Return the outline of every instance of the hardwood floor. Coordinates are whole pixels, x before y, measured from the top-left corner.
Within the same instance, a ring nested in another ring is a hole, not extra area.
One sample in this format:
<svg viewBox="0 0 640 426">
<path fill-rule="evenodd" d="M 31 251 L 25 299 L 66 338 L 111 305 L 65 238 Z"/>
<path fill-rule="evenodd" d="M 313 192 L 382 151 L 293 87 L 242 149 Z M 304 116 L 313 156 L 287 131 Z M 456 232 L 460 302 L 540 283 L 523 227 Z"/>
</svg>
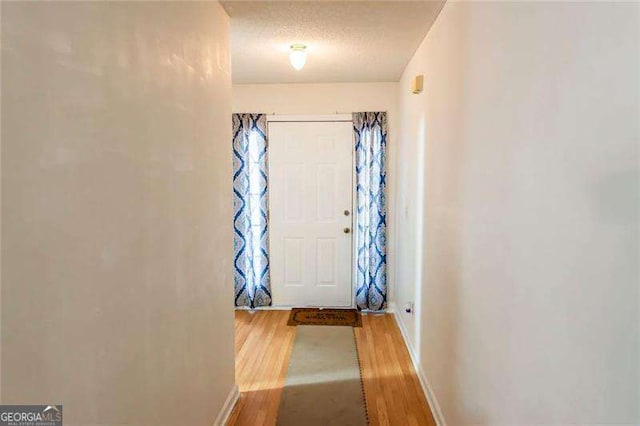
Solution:
<svg viewBox="0 0 640 426">
<path fill-rule="evenodd" d="M 355 328 L 356 342 L 360 358 L 369 421 L 370 425 L 415 425 L 436 426 L 425 398 L 400 332 L 391 314 L 374 315 L 363 315 L 363 328 Z M 236 311 L 235 326 L 236 378 L 241 394 L 240 398 L 229 420 L 229 425 L 274 425 L 296 329 L 285 325 L 290 311 L 259 311 L 252 313 L 245 311 Z"/>
<path fill-rule="evenodd" d="M 241 395 L 228 423 L 230 425 L 274 425 L 275 421 L 295 333 L 295 327 L 286 326 L 289 311 L 259 311 L 252 313 L 245 311 L 236 311 L 235 323 L 236 379 Z"/>
<path fill-rule="evenodd" d="M 363 328 L 355 328 L 356 341 L 360 358 L 365 395 L 370 425 L 422 425 L 435 426 L 435 422 L 425 397 L 400 331 L 392 314 L 374 315 L 363 315 Z"/>
</svg>

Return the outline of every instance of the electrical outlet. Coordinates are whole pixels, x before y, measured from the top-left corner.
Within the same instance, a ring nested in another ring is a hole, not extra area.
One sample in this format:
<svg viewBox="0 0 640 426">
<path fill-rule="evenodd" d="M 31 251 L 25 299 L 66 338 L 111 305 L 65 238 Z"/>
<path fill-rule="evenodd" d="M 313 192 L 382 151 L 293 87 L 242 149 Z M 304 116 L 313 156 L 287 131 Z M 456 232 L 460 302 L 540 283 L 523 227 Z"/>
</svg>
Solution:
<svg viewBox="0 0 640 426">
<path fill-rule="evenodd" d="M 405 312 L 411 314 L 413 317 L 414 313 L 414 303 L 413 301 L 409 301 L 405 306 Z"/>
</svg>

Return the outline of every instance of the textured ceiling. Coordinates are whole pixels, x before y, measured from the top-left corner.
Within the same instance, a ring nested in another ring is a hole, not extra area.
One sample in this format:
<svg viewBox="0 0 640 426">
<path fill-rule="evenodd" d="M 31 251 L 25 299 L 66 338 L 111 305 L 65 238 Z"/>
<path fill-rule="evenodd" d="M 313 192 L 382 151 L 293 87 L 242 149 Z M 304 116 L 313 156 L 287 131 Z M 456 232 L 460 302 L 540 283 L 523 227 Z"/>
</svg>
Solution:
<svg viewBox="0 0 640 426">
<path fill-rule="evenodd" d="M 445 1 L 430 1 L 222 1 L 223 6 L 231 18 L 231 37 L 232 77 L 234 83 L 372 82 L 398 81 L 403 70 L 434 21 Z M 303 43 L 307 45 L 307 63 L 302 71 L 296 71 L 290 66 L 288 58 L 289 46 L 294 43 Z"/>
</svg>

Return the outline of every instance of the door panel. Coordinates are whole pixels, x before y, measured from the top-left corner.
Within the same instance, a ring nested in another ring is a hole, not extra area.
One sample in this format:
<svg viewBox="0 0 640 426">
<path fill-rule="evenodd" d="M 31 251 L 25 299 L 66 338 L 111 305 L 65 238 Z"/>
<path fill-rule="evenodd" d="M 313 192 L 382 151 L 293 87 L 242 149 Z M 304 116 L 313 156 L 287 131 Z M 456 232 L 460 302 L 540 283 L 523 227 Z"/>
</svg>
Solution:
<svg viewBox="0 0 640 426">
<path fill-rule="evenodd" d="M 270 255 L 272 292 L 274 306 L 352 306 L 352 232 L 344 233 L 344 229 L 352 230 L 352 180 L 353 146 L 352 124 L 348 122 L 269 122 Z M 350 215 L 343 214 L 346 209 Z"/>
<path fill-rule="evenodd" d="M 335 189 L 337 184 L 336 179 L 336 169 L 335 165 L 330 165 L 324 164 L 322 165 L 318 165 L 316 182 L 317 194 L 317 205 L 318 211 L 317 216 L 317 220 L 321 222 L 330 222 L 334 220 L 336 208 L 335 201 Z"/>
<path fill-rule="evenodd" d="M 304 238 L 285 238 L 284 241 L 284 282 L 285 286 L 303 286 L 304 268 L 303 260 L 304 244 Z"/>
</svg>

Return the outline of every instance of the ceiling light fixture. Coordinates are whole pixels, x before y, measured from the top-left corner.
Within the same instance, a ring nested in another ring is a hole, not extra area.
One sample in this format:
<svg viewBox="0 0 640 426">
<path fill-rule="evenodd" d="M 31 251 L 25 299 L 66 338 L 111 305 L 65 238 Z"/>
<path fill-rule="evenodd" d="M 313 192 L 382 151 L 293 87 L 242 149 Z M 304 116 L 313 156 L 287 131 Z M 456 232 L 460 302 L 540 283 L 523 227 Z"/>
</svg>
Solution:
<svg viewBox="0 0 640 426">
<path fill-rule="evenodd" d="M 290 46 L 290 62 L 292 67 L 297 70 L 301 70 L 304 66 L 306 62 L 306 46 L 303 44 L 294 44 Z"/>
</svg>

